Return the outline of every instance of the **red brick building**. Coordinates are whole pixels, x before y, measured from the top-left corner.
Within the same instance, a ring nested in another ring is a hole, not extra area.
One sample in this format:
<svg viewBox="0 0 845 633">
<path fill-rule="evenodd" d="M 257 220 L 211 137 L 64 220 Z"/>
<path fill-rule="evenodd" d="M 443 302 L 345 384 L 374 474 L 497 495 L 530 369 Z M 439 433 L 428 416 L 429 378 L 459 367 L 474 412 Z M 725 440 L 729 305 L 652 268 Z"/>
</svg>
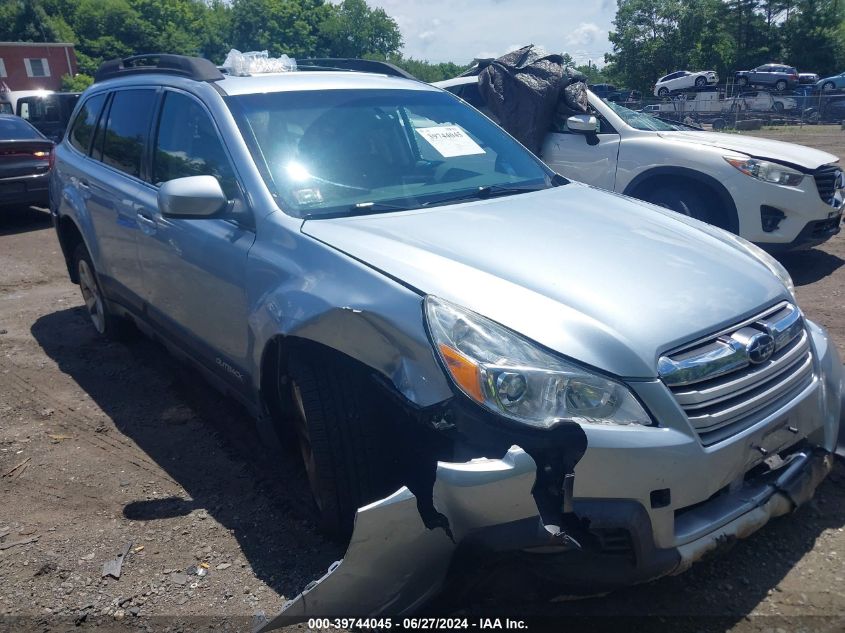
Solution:
<svg viewBox="0 0 845 633">
<path fill-rule="evenodd" d="M 61 77 L 66 74 L 75 75 L 77 71 L 77 62 L 73 43 L 4 42 L 0 42 L 0 86 L 5 84 L 11 91 L 44 89 L 57 91 L 61 89 Z"/>
</svg>

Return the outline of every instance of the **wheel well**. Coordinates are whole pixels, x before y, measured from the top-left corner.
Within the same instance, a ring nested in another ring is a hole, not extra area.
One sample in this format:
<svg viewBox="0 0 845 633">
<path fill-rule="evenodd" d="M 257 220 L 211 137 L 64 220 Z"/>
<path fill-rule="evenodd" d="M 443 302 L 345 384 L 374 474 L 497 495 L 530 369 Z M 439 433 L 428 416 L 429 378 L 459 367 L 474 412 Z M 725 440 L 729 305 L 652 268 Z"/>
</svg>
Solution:
<svg viewBox="0 0 845 633">
<path fill-rule="evenodd" d="M 736 234 L 740 231 L 736 207 L 730 194 L 721 183 L 709 176 L 696 171 L 680 168 L 667 167 L 651 170 L 635 178 L 626 188 L 623 193 L 632 197 L 648 201 L 648 194 L 662 187 L 692 188 L 699 192 L 707 199 L 714 199 L 718 201 L 717 215 L 719 220 L 715 225 Z"/>
<path fill-rule="evenodd" d="M 417 496 L 420 512 L 426 525 L 438 523 L 438 515 L 433 506 L 433 487 L 437 461 L 453 459 L 453 441 L 427 425 L 408 407 L 407 403 L 388 381 L 380 379 L 371 368 L 345 354 L 316 342 L 292 336 L 277 335 L 265 345 L 260 370 L 261 400 L 277 437 L 282 445 L 296 446 L 295 412 L 291 391 L 288 387 L 291 359 L 293 352 L 319 358 L 325 363 L 332 363 L 334 359 L 347 371 L 360 371 L 379 398 L 378 413 L 379 434 L 387 434 L 396 465 L 389 476 L 395 476 Z"/>
<path fill-rule="evenodd" d="M 373 377 L 373 370 L 359 361 L 332 348 L 310 340 L 294 336 L 277 335 L 266 344 L 262 356 L 259 379 L 260 395 L 263 407 L 272 418 L 280 435 L 285 439 L 293 437 L 294 429 L 292 425 L 293 403 L 288 386 L 290 357 L 294 352 L 330 360 L 334 358 L 346 369 L 350 368 L 370 377 L 374 389 L 381 389 L 387 399 L 386 384 Z"/>
<path fill-rule="evenodd" d="M 70 277 L 73 283 L 78 283 L 78 275 L 72 264 L 73 254 L 79 244 L 84 244 L 84 240 L 80 231 L 74 221 L 67 216 L 63 216 L 59 219 L 58 226 L 58 233 L 60 245 L 62 249 Z"/>
</svg>

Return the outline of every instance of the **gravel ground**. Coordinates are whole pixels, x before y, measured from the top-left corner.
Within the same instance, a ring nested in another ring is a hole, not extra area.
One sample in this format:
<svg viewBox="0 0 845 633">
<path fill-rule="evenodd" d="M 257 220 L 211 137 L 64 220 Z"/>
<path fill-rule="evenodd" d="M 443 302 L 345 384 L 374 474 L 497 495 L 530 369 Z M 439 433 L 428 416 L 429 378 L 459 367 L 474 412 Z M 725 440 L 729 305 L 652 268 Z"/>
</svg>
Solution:
<svg viewBox="0 0 845 633">
<path fill-rule="evenodd" d="M 294 453 L 266 455 L 248 416 L 154 344 L 142 338 L 123 345 L 98 339 L 83 312 L 77 287 L 69 282 L 48 214 L 34 209 L 2 212 L 0 226 L 0 630 L 72 630 L 74 623 L 107 628 L 117 625 L 160 630 L 247 630 L 256 611 L 271 614 L 343 554 L 343 547 L 322 538 L 315 529 L 304 475 Z M 794 515 L 774 521 L 724 555 L 700 563 L 684 575 L 578 602 L 539 603 L 526 598 L 506 605 L 481 602 L 465 606 L 470 616 L 498 612 L 567 617 L 571 628 L 626 630 L 638 616 L 638 630 L 845 631 L 845 466 L 839 461 L 833 474 L 820 488 L 815 500 Z M 807 315 L 829 328 L 839 348 L 845 351 L 845 237 L 841 234 L 820 248 L 783 259 L 797 283 L 799 301 Z M 102 565 L 129 544 L 120 579 L 101 579 Z"/>
</svg>

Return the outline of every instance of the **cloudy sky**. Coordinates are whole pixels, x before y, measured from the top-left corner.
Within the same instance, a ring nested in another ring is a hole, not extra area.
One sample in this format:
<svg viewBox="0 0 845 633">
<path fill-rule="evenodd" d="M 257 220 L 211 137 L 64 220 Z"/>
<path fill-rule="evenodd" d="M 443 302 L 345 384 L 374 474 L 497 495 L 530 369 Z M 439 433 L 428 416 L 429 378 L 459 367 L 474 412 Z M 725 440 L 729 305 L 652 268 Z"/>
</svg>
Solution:
<svg viewBox="0 0 845 633">
<path fill-rule="evenodd" d="M 606 37 L 616 10 L 616 0 L 367 0 L 371 6 L 380 6 L 397 21 L 404 37 L 404 55 L 436 62 L 450 61 L 467 64 L 473 57 L 495 57 L 528 43 L 539 44 L 550 52 L 568 52 L 579 64 L 591 59 L 601 65 L 604 53 L 612 49 Z"/>
</svg>

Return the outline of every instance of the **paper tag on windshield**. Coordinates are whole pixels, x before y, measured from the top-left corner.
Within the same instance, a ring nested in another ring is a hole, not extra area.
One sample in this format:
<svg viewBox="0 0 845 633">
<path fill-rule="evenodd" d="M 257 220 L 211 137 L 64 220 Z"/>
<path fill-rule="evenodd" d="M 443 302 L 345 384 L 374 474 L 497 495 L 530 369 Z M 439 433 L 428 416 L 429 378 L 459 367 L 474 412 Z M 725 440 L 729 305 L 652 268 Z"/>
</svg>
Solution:
<svg viewBox="0 0 845 633">
<path fill-rule="evenodd" d="M 439 153 L 445 158 L 478 154 L 485 154 L 484 150 L 458 126 L 444 126 L 417 128 L 417 132 Z"/>
</svg>

